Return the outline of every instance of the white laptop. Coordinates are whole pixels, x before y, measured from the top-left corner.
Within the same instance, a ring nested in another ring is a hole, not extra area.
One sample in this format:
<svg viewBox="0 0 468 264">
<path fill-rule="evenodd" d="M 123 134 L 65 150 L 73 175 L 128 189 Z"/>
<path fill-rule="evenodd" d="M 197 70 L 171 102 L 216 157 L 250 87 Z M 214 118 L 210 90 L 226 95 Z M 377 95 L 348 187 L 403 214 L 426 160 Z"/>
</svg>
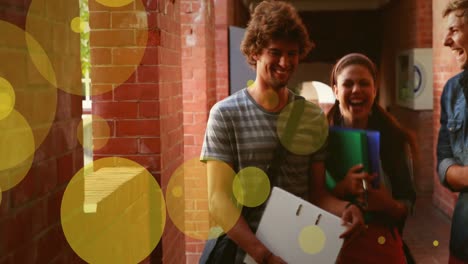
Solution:
<svg viewBox="0 0 468 264">
<path fill-rule="evenodd" d="M 258 227 L 256 235 L 274 254 L 279 256 L 288 263 L 307 264 L 312 263 L 331 264 L 335 262 L 344 241 L 338 237 L 346 228 L 340 224 L 342 219 L 310 203 L 279 188 L 274 187 L 267 205 Z M 248 254 L 243 261 L 247 264 L 254 264 L 256 263 Z"/>
</svg>

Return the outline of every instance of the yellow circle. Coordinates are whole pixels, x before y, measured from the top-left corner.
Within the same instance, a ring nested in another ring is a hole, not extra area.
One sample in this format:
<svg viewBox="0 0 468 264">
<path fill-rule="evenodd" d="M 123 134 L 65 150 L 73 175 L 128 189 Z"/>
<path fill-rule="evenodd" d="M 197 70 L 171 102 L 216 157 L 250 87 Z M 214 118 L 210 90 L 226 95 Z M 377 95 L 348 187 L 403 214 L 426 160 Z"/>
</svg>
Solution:
<svg viewBox="0 0 468 264">
<path fill-rule="evenodd" d="M 27 43 L 29 53 L 31 57 L 32 61 L 41 75 L 51 84 L 55 87 L 57 87 L 57 81 L 54 69 L 50 60 L 45 51 L 38 41 L 32 37 L 29 33 L 26 32 L 26 45 Z"/>
<path fill-rule="evenodd" d="M 175 186 L 172 190 L 172 195 L 177 198 L 180 198 L 183 194 L 183 190 L 181 186 Z"/>
<path fill-rule="evenodd" d="M 105 6 L 112 7 L 120 7 L 128 5 L 134 1 L 135 0 L 95 0 L 99 3 Z"/>
<path fill-rule="evenodd" d="M 13 168 L 21 163 L 34 153 L 35 147 L 34 137 L 30 126 L 23 116 L 14 109 L 9 116 L 1 120 L 0 121 L 0 140 L 1 144 L 0 153 L 0 171 Z M 5 190 L 8 189 L 4 187 L 1 189 Z"/>
<path fill-rule="evenodd" d="M 269 109 L 273 109 L 277 107 L 279 103 L 279 97 L 278 93 L 274 90 L 272 89 L 268 89 L 263 94 L 261 98 L 259 98 L 259 103 Z"/>
<path fill-rule="evenodd" d="M 82 32 L 81 23 L 81 19 L 80 17 L 76 17 L 72 19 L 70 24 L 72 31 L 76 33 L 80 33 Z"/>
<path fill-rule="evenodd" d="M 101 117 L 96 115 L 87 115 L 82 118 L 77 128 L 77 136 L 78 140 L 84 149 L 91 150 L 99 150 L 106 146 L 110 137 L 110 129 L 109 125 L 107 121 Z"/>
<path fill-rule="evenodd" d="M 64 193 L 61 206 L 61 222 L 66 239 L 74 251 L 85 261 L 91 263 L 138 263 L 148 256 L 160 241 L 165 224 L 166 216 L 164 198 L 160 187 L 152 175 L 142 166 L 130 160 L 116 157 L 111 157 L 98 160 L 79 171 L 71 180 Z M 89 166 L 94 168 L 88 171 Z"/>
<path fill-rule="evenodd" d="M 87 22 L 81 21 L 79 27 L 80 25 L 80 32 L 85 33 L 89 32 L 90 31 L 89 22 Z"/>
<path fill-rule="evenodd" d="M 386 240 L 387 239 L 383 236 L 382 236 L 378 237 L 378 238 L 377 242 L 381 245 L 385 244 Z"/>
<path fill-rule="evenodd" d="M 52 124 L 56 116 L 57 102 L 57 89 L 44 78 L 34 66 L 36 66 L 28 52 L 28 48 L 26 42 L 27 39 L 31 40 L 31 36 L 19 27 L 4 21 L 0 21 L 0 32 L 9 38 L 2 38 L 0 41 L 4 48 L 0 48 L 0 61 L 8 61 L 9 63 L 0 64 L 1 77 L 6 79 L 12 86 L 15 94 L 14 109 L 23 115 L 32 129 L 34 136 L 35 146 L 39 147 L 49 133 Z M 44 57 L 40 53 L 40 48 L 36 49 L 37 57 Z"/>
<path fill-rule="evenodd" d="M 436 247 L 440 246 L 439 245 L 439 241 L 438 240 L 434 240 L 433 242 L 433 246 Z"/>
<path fill-rule="evenodd" d="M 183 233 L 189 237 L 200 240 L 205 240 L 215 238 L 221 235 L 223 230 L 230 230 L 236 223 L 240 216 L 241 210 L 241 206 L 237 205 L 229 206 L 220 206 L 214 209 L 210 218 L 210 213 L 208 209 L 208 191 L 207 164 L 199 161 L 199 157 L 187 161 L 177 168 L 172 175 L 167 186 L 166 199 L 168 214 L 175 226 Z M 235 174 L 231 167 L 222 161 L 209 161 L 212 166 L 214 173 L 213 178 L 220 180 L 218 186 L 224 186 L 224 189 L 217 192 L 213 190 L 216 196 L 222 193 L 218 198 L 222 196 L 224 190 L 228 192 L 232 189 L 232 182 Z M 228 194 L 229 198 L 233 194 Z"/>
<path fill-rule="evenodd" d="M 78 10 L 76 5 L 70 5 L 60 0 L 47 0 L 47 4 L 41 0 L 31 0 L 26 18 L 25 31 L 29 33 L 31 37 L 27 41 L 27 47 L 34 64 L 41 75 L 56 87 L 70 94 L 84 95 L 81 80 L 80 42 L 80 34 L 76 34 L 72 29 L 70 23 L 78 15 Z M 76 30 L 81 26 L 77 25 Z"/>
<path fill-rule="evenodd" d="M 266 173 L 262 170 L 258 168 L 254 167 L 246 167 L 240 171 L 235 177 L 233 183 L 233 192 L 235 197 L 239 203 L 245 206 L 250 207 L 255 207 L 260 205 L 264 203 L 267 199 L 270 193 L 270 182 L 268 177 Z"/>
<path fill-rule="evenodd" d="M 14 107 L 15 103 L 15 93 L 12 86 L 11 85 L 6 79 L 0 77 L 0 120 L 4 118 L 10 114 Z"/>
<path fill-rule="evenodd" d="M 318 253 L 323 250 L 324 246 L 325 246 L 326 238 L 325 234 L 322 229 L 318 226 L 314 225 L 306 227 L 300 232 L 299 239 L 299 245 L 301 248 L 305 253 L 313 255 Z"/>
<path fill-rule="evenodd" d="M 32 165 L 34 159 L 34 155 L 32 154 L 27 157 L 24 161 L 12 168 L 4 170 L 0 170 L 0 189 L 4 191 L 8 190 L 14 187 L 24 179 L 28 173 Z"/>
<path fill-rule="evenodd" d="M 248 80 L 246 84 L 247 86 L 248 87 L 249 87 L 254 84 L 255 81 L 253 80 Z"/>
<path fill-rule="evenodd" d="M 93 64 L 90 75 L 93 85 L 90 95 L 100 95 L 108 92 L 132 78 L 137 78 L 137 82 L 153 82 L 157 81 L 152 73 L 159 63 L 157 59 L 158 55 L 155 48 L 150 47 L 151 55 L 146 57 L 145 66 L 135 71 L 140 65 L 148 46 L 156 46 L 155 41 L 159 40 L 158 32 L 148 29 L 148 15 L 143 1 L 123 0 L 99 0 L 99 4 L 93 4 L 96 14 L 107 13 L 113 11 L 113 7 L 118 7 L 118 12 L 112 12 L 112 19 L 109 30 L 99 30 L 91 32 L 94 50 L 92 55 L 102 59 L 96 60 L 92 57 Z M 42 44 L 45 52 L 49 57 L 53 67 L 57 72 L 56 81 L 57 87 L 68 93 L 78 95 L 84 95 L 85 89 L 82 89 L 81 80 L 81 73 L 80 50 L 75 44 L 80 44 L 80 34 L 75 34 L 69 23 L 77 16 L 75 5 L 65 5 L 62 0 L 47 0 L 47 6 L 40 0 L 32 0 L 28 12 L 26 20 L 26 30 Z M 79 25 L 74 25 L 75 30 L 87 31 L 89 27 L 86 23 Z M 43 18 L 44 13 L 53 18 L 48 20 Z M 48 72 L 44 69 L 40 72 L 46 77 Z M 147 46 L 149 39 L 154 42 Z"/>
<path fill-rule="evenodd" d="M 328 136 L 328 124 L 325 116 L 321 108 L 305 100 L 296 100 L 288 104 L 281 112 L 277 124 L 277 133 L 283 146 L 291 152 L 300 155 L 307 155 L 315 152 L 323 146 Z M 301 104 L 305 105 L 303 106 L 294 107 L 294 105 L 299 105 Z"/>
</svg>

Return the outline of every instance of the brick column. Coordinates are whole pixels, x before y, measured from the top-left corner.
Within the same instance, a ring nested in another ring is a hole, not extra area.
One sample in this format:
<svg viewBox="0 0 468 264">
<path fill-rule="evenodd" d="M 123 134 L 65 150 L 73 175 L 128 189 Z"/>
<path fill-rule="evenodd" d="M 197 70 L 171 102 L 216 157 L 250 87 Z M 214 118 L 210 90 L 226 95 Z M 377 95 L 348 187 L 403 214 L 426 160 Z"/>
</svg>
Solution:
<svg viewBox="0 0 468 264">
<path fill-rule="evenodd" d="M 77 128 L 81 118 L 81 97 L 62 91 L 73 86 L 81 87 L 81 82 L 69 70 L 75 67 L 80 69 L 78 35 L 70 31 L 70 15 L 79 16 L 78 4 L 63 5 L 62 16 L 55 16 L 55 9 L 51 6 L 53 1 L 42 2 L 32 1 L 0 1 L 0 19 L 13 24 L 24 30 L 26 26 L 26 18 L 28 10 L 35 19 L 41 22 L 40 27 L 30 32 L 43 48 L 54 67 L 58 89 L 53 88 L 39 73 L 37 68 L 32 62 L 24 44 L 24 31 L 17 35 L 4 33 L 0 49 L 0 56 L 4 62 L 5 54 L 11 56 L 9 62 L 0 67 L 0 77 L 6 79 L 12 84 L 16 97 L 15 109 L 22 114 L 33 130 L 36 142 L 36 152 L 31 156 L 32 164 L 30 170 L 24 161 L 16 168 L 24 168 L 27 174 L 20 183 L 1 193 L 2 199 L 0 203 L 0 263 L 79 263 L 80 258 L 69 247 L 62 230 L 60 222 L 60 209 L 63 192 L 71 178 L 83 165 L 83 150 L 77 139 Z M 40 119 L 39 116 L 49 116 L 46 112 L 55 97 L 57 95 L 57 107 L 53 106 L 55 113 L 50 112 L 50 119 Z M 0 179 L 10 173 L 17 173 L 18 169 L 7 169 L 0 172 Z M 68 61 L 64 64 L 55 64 L 65 57 Z M 61 29 L 70 34 L 65 35 L 57 34 Z M 17 143 L 16 148 L 24 148 L 22 142 Z M 40 132 L 41 128 L 51 126 L 49 130 Z M 13 38 L 17 38 L 15 42 L 8 42 Z M 35 4 L 34 10 L 29 6 Z M 16 151 L 9 146 L 11 152 Z M 15 49 L 14 53 L 8 47 Z M 2 44 L 7 43 L 7 48 Z M 2 144 L 0 148 L 6 148 Z"/>
<path fill-rule="evenodd" d="M 161 43 L 158 49 L 160 61 L 159 89 L 161 133 L 161 179 L 165 190 L 174 171 L 182 164 L 184 157 L 183 112 L 183 105 L 181 57 L 181 1 L 177 0 L 160 0 L 158 20 L 160 24 L 161 36 Z M 185 251 L 184 236 L 174 225 L 171 221 L 168 215 L 167 219 L 165 232 L 163 236 L 163 263 L 185 263 Z"/>
<path fill-rule="evenodd" d="M 124 8 L 112 8 L 104 7 L 93 0 L 89 1 L 90 10 L 92 81 L 94 90 L 106 90 L 110 91 L 93 97 L 93 113 L 106 119 L 110 127 L 111 134 L 108 143 L 104 148 L 95 151 L 95 159 L 110 156 L 117 156 L 134 160 L 149 170 L 158 181 L 164 191 L 174 170 L 183 162 L 182 87 L 181 68 L 180 1 L 174 0 L 141 1 L 136 0 Z M 165 231 L 161 241 L 151 259 L 152 263 L 183 263 L 185 248 L 183 238 L 167 216 Z M 147 28 L 141 28 L 146 18 L 148 24 Z M 142 53 L 141 61 L 134 61 Z M 115 77 L 126 76 L 128 79 L 119 79 Z M 127 74 L 130 67 L 132 74 Z"/>
<path fill-rule="evenodd" d="M 229 90 L 229 48 L 228 37 L 229 31 L 228 31 L 230 24 L 230 18 L 232 21 L 233 12 L 229 12 L 228 10 L 233 9 L 234 5 L 232 4 L 232 0 L 227 0 L 225 1 L 217 1 L 215 5 L 216 15 L 215 19 L 216 27 L 216 37 L 215 41 L 216 49 L 216 96 L 218 101 L 228 96 Z"/>
<path fill-rule="evenodd" d="M 205 130 L 208 114 L 211 107 L 216 102 L 216 77 L 215 46 L 215 9 L 212 0 L 205 1 L 199 0 L 182 0 L 182 47 L 183 53 L 182 58 L 182 62 L 184 105 L 184 128 L 185 156 L 186 160 L 194 157 L 199 156 Z"/>
<path fill-rule="evenodd" d="M 182 0 L 181 5 L 182 27 L 182 62 L 184 106 L 184 156 L 185 160 L 199 157 L 204 135 L 210 107 L 216 102 L 217 83 L 216 74 L 217 72 L 216 55 L 215 49 L 227 49 L 224 47 L 215 45 L 215 14 L 218 8 L 215 8 L 213 0 Z M 197 197 L 191 201 L 187 201 L 185 210 L 192 212 L 197 211 L 200 215 L 204 215 L 199 219 L 185 219 L 185 225 L 195 224 L 196 221 L 208 221 L 206 179 L 185 177 L 186 192 L 188 187 L 192 188 L 191 193 L 196 193 Z M 186 263 L 197 263 L 204 246 L 204 241 L 199 241 L 186 236 L 186 251 L 187 259 Z M 193 208 L 189 208 L 189 204 L 195 204 L 204 205 Z M 218 1 L 223 5 L 224 1 Z M 194 191 L 195 186 L 199 187 Z"/>
</svg>

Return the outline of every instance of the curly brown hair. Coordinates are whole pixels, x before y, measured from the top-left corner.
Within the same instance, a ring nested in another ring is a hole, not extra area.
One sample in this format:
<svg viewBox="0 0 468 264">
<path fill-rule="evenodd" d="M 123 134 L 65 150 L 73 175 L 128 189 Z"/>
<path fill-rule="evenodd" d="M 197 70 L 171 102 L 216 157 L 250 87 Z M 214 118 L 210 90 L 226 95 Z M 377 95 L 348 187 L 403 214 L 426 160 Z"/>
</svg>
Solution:
<svg viewBox="0 0 468 264">
<path fill-rule="evenodd" d="M 269 45 L 272 40 L 284 40 L 298 43 L 299 47 L 299 58 L 303 59 L 314 46 L 310 40 L 307 30 L 302 21 L 295 8 L 291 4 L 281 1 L 267 0 L 260 3 L 255 9 L 248 24 L 244 38 L 241 44 L 241 50 L 246 57 L 249 64 L 254 67 L 256 66 L 256 61 L 252 56 L 260 54 L 262 50 Z"/>
<path fill-rule="evenodd" d="M 451 13 L 458 10 L 462 11 L 462 13 L 461 14 L 457 14 L 458 17 L 464 17 L 465 24 L 468 20 L 468 11 L 467 13 L 468 7 L 468 0 L 451 0 L 446 6 L 442 13 L 444 18 L 448 16 Z"/>
</svg>

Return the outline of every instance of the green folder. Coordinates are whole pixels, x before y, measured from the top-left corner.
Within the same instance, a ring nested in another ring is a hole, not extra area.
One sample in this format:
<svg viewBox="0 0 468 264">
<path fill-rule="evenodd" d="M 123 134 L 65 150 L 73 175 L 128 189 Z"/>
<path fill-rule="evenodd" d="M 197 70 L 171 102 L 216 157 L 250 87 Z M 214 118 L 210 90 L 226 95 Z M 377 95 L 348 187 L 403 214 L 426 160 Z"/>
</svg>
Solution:
<svg viewBox="0 0 468 264">
<path fill-rule="evenodd" d="M 362 130 L 345 129 L 336 127 L 331 127 L 329 131 L 328 152 L 328 157 L 326 161 L 327 174 L 326 181 L 327 188 L 332 191 L 335 187 L 337 182 L 343 179 L 350 168 L 358 164 L 363 164 L 364 168 L 364 171 L 369 172 L 369 165 L 367 139 L 366 132 Z"/>
</svg>

